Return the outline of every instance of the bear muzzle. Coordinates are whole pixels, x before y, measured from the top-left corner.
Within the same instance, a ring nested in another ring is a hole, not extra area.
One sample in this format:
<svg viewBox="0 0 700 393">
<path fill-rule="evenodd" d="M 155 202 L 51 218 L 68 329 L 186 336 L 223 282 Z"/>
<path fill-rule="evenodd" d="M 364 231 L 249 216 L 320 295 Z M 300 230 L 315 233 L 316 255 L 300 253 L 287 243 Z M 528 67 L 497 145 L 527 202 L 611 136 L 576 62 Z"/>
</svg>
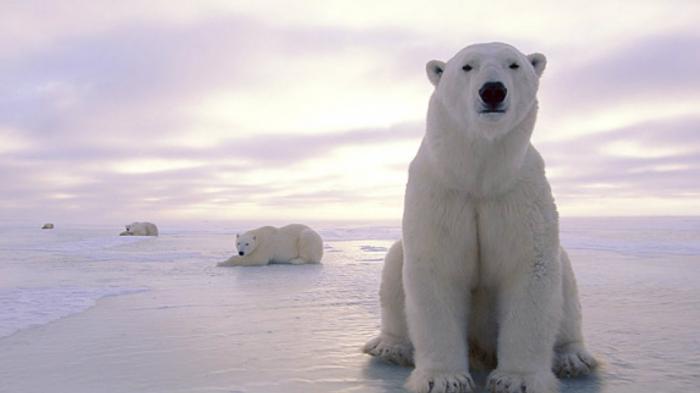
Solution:
<svg viewBox="0 0 700 393">
<path fill-rule="evenodd" d="M 483 104 L 483 108 L 479 113 L 504 113 L 505 109 L 503 104 L 507 95 L 507 89 L 502 82 L 490 81 L 485 83 L 479 90 L 479 96 Z"/>
</svg>

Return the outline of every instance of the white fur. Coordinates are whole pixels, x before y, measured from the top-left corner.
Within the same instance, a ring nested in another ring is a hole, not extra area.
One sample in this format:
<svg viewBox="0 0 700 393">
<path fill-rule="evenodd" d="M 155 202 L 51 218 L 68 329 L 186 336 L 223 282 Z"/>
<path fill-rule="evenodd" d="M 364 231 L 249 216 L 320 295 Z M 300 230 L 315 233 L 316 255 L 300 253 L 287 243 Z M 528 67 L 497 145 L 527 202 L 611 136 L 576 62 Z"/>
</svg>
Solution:
<svg viewBox="0 0 700 393">
<path fill-rule="evenodd" d="M 158 236 L 158 229 L 156 225 L 152 223 L 148 222 L 134 222 L 125 226 L 126 230 L 120 233 L 120 236 Z"/>
<path fill-rule="evenodd" d="M 581 332 L 581 316 L 574 276 L 568 257 L 559 244 L 557 211 L 544 171 L 543 160 L 530 142 L 537 111 L 536 92 L 546 61 L 542 54 L 526 56 L 507 44 L 492 43 L 468 46 L 447 62 L 431 61 L 427 66 L 428 77 L 436 87 L 429 104 L 426 134 L 409 171 L 403 218 L 403 241 L 394 245 L 386 257 L 380 292 L 382 311 L 382 334 L 366 343 L 365 352 L 396 363 L 416 365 L 406 385 L 413 392 L 470 392 L 475 389 L 469 373 L 470 358 L 474 366 L 497 367 L 489 376 L 486 386 L 490 392 L 508 392 L 549 393 L 557 390 L 557 382 L 552 370 L 562 375 L 586 374 L 595 366 L 595 360 L 585 349 Z M 483 105 L 478 92 L 483 83 L 500 80 L 506 87 L 505 113 L 479 113 Z"/>
<path fill-rule="evenodd" d="M 237 236 L 236 244 L 238 253 L 224 262 L 218 264 L 218 266 L 252 266 L 265 265 L 271 263 L 289 263 L 293 264 L 314 263 L 320 263 L 323 253 L 323 244 L 320 235 L 307 226 L 299 224 L 293 224 L 278 228 L 267 226 L 258 228 Z"/>
</svg>

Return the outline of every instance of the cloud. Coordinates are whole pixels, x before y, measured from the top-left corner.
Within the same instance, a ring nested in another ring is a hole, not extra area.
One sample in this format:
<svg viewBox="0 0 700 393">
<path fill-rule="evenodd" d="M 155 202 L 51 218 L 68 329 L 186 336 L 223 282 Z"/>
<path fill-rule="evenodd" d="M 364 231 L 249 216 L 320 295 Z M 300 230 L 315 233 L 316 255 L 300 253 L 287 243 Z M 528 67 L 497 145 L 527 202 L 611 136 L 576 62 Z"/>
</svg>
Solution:
<svg viewBox="0 0 700 393">
<path fill-rule="evenodd" d="M 244 136 L 207 148 L 137 144 L 104 146 L 96 146 L 89 144 L 62 144 L 58 146 L 44 144 L 18 147 L 3 154 L 6 158 L 50 165 L 61 163 L 70 163 L 83 165 L 109 163 L 156 168 L 165 167 L 157 172 L 167 171 L 168 167 L 173 168 L 199 166 L 199 162 L 219 167 L 223 164 L 239 169 L 247 165 L 286 166 L 323 156 L 336 149 L 347 146 L 380 145 L 387 143 L 419 140 L 423 134 L 423 123 L 401 123 L 392 127 L 352 130 L 327 134 L 296 135 L 290 134 L 268 134 Z"/>
<path fill-rule="evenodd" d="M 132 25 L 122 26 L 95 36 L 82 36 L 70 39 L 33 55 L 7 60 L 0 65 L 0 80 L 10 94 L 4 96 L 0 112 L 0 119 L 3 123 L 40 133 L 94 133 L 98 125 L 110 130 L 131 134 L 153 127 L 153 120 L 157 121 L 155 132 L 165 132 L 179 116 L 170 121 L 163 120 L 172 115 L 177 115 L 177 103 L 189 100 L 190 95 L 218 84 L 234 83 L 243 84 L 254 77 L 252 63 L 256 62 L 256 52 L 241 56 L 251 44 L 245 37 L 247 33 L 259 32 L 250 22 L 233 18 L 208 25 L 203 30 L 192 26 L 162 26 Z M 131 121 L 115 121 L 121 116 Z"/>
<path fill-rule="evenodd" d="M 269 164 L 282 163 L 289 164 L 301 160 L 309 159 L 323 155 L 334 149 L 344 146 L 380 145 L 389 142 L 400 142 L 404 140 L 419 140 L 424 133 L 422 124 L 414 123 L 407 123 L 391 127 L 374 129 L 354 130 L 329 134 L 303 135 L 274 134 L 245 138 L 227 143 L 213 150 L 223 154 L 227 154 L 253 162 L 260 162 Z"/>
<path fill-rule="evenodd" d="M 591 28 L 585 24 L 575 24 L 547 6 L 534 20 L 509 11 L 494 19 L 503 10 L 483 7 L 463 16 L 461 2 L 419 12 L 415 5 L 383 5 L 371 16 L 355 4 L 303 2 L 286 13 L 268 2 L 211 3 L 129 2 L 119 5 L 27 2 L 0 6 L 0 127 L 0 216 L 40 216 L 47 213 L 106 219 L 150 215 L 186 217 L 249 218 L 288 214 L 322 216 L 399 217 L 407 166 L 422 136 L 425 109 L 431 89 L 422 69 L 429 58 L 446 59 L 468 42 L 499 39 L 513 42 L 525 50 L 544 51 L 551 62 L 542 85 L 542 128 L 535 132 L 551 173 L 553 186 L 564 206 L 582 198 L 645 196 L 681 199 L 697 194 L 698 148 L 696 117 L 688 116 L 698 102 L 698 36 L 688 15 L 679 15 L 673 23 L 647 22 L 644 35 L 628 28 L 655 15 L 676 15 L 676 8 L 642 3 L 618 23 L 605 23 L 589 35 L 578 34 Z M 609 6 L 596 3 L 575 16 L 590 22 Z M 435 14 L 450 14 L 436 22 Z"/>
<path fill-rule="evenodd" d="M 661 201 L 655 206 L 648 206 L 646 213 L 661 214 L 665 211 L 676 214 L 684 209 L 687 214 L 699 214 L 700 183 L 696 179 L 700 179 L 700 118 L 695 115 L 681 118 L 659 120 L 637 124 L 616 130 L 559 141 L 539 143 L 538 148 L 547 162 L 547 169 L 553 188 L 564 206 L 568 203 L 576 203 L 578 199 L 590 200 L 650 198 L 657 198 Z M 670 204 L 674 205 L 673 210 L 666 210 Z M 680 208 L 676 200 L 681 200 Z M 604 215 L 606 210 L 597 214 Z"/>
<path fill-rule="evenodd" d="M 585 59 L 570 67 L 551 64 L 543 83 L 546 87 L 542 93 L 549 104 L 563 110 L 576 110 L 615 106 L 629 102 L 636 103 L 644 101 L 675 104 L 681 104 L 690 97 L 699 98 L 700 84 L 700 76 L 697 71 L 700 67 L 700 36 L 696 32 L 682 31 L 656 36 L 640 37 L 634 41 L 622 43 L 611 47 L 593 59 Z"/>
<path fill-rule="evenodd" d="M 299 214 L 317 214 L 325 209 L 330 214 L 348 214 L 343 207 L 351 200 L 353 205 L 370 209 L 389 197 L 394 209 L 399 209 L 407 162 L 417 146 L 423 128 L 419 124 L 409 123 L 386 128 L 347 131 L 335 134 L 303 135 L 253 135 L 211 148 L 163 148 L 146 145 L 139 148 L 78 146 L 56 149 L 45 144 L 0 154 L 0 176 L 8 185 L 0 198 L 0 206 L 28 216 L 35 216 L 42 211 L 79 212 L 84 217 L 112 217 L 146 215 L 150 217 L 183 214 L 197 206 L 194 214 L 211 214 L 216 210 L 218 218 L 231 217 L 257 218 L 253 214 L 271 214 L 279 209 L 293 211 Z M 399 154 L 397 159 L 388 160 L 389 153 L 397 148 L 397 144 L 408 144 L 409 154 Z"/>
<path fill-rule="evenodd" d="M 0 82 L 6 92 L 0 99 L 0 126 L 17 128 L 67 152 L 69 143 L 98 148 L 102 145 L 156 144 L 201 138 L 209 145 L 252 131 L 287 132 L 283 127 L 287 123 L 296 130 L 319 120 L 320 130 L 326 131 L 328 122 L 341 124 L 338 130 L 372 123 L 361 119 L 380 118 L 373 125 L 394 123 L 405 119 L 387 117 L 394 113 L 408 113 L 407 106 L 386 95 L 382 111 L 364 100 L 378 94 L 362 92 L 365 85 L 400 95 L 406 91 L 405 84 L 395 83 L 414 72 L 396 68 L 395 58 L 403 51 L 410 51 L 410 44 L 395 45 L 396 42 L 413 42 L 416 37 L 402 30 L 352 30 L 330 27 L 298 28 L 283 27 L 238 15 L 228 14 L 185 24 L 167 23 L 147 23 L 140 19 L 98 30 L 92 35 L 67 36 L 57 43 L 21 56 L 9 57 L 0 62 Z M 209 116 L 207 103 L 223 93 L 231 95 L 215 109 L 223 116 Z M 349 124 L 343 128 L 340 117 L 347 118 Z M 354 62 L 337 68 L 343 59 Z"/>
</svg>

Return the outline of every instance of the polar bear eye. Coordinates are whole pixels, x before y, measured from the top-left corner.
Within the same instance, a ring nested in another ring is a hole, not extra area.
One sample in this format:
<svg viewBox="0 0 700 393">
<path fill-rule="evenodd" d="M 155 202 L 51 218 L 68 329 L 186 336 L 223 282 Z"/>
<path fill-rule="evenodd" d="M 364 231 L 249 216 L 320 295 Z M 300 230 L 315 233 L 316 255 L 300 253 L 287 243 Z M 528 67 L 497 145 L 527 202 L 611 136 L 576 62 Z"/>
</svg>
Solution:
<svg viewBox="0 0 700 393">
<path fill-rule="evenodd" d="M 463 70 L 467 72 L 472 70 L 473 69 L 471 65 L 467 64 L 462 67 Z"/>
<path fill-rule="evenodd" d="M 245 246 L 249 246 L 249 243 L 245 243 Z"/>
<path fill-rule="evenodd" d="M 508 67 L 511 69 L 518 69 L 520 67 L 519 64 L 515 63 L 513 63 Z"/>
</svg>

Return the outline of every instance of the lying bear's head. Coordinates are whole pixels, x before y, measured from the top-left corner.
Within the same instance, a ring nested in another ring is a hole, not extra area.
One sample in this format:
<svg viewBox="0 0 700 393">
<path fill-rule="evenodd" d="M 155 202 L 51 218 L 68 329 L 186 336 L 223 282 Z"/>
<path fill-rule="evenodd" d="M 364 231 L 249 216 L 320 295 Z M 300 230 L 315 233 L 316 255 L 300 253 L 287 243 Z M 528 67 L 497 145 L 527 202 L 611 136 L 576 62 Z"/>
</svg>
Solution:
<svg viewBox="0 0 700 393">
<path fill-rule="evenodd" d="M 247 232 L 241 235 L 237 234 L 237 244 L 236 244 L 239 256 L 244 256 L 249 254 L 253 252 L 257 245 L 257 236 L 250 232 Z"/>
<path fill-rule="evenodd" d="M 544 55 L 537 53 L 526 56 L 510 45 L 499 43 L 468 45 L 446 63 L 438 60 L 430 61 L 426 66 L 428 77 L 436 88 L 431 101 L 431 110 L 441 112 L 437 117 L 444 121 L 449 121 L 444 126 L 462 129 L 490 138 L 494 138 L 506 133 L 519 123 L 536 108 L 536 96 L 539 79 L 547 63 Z"/>
</svg>

